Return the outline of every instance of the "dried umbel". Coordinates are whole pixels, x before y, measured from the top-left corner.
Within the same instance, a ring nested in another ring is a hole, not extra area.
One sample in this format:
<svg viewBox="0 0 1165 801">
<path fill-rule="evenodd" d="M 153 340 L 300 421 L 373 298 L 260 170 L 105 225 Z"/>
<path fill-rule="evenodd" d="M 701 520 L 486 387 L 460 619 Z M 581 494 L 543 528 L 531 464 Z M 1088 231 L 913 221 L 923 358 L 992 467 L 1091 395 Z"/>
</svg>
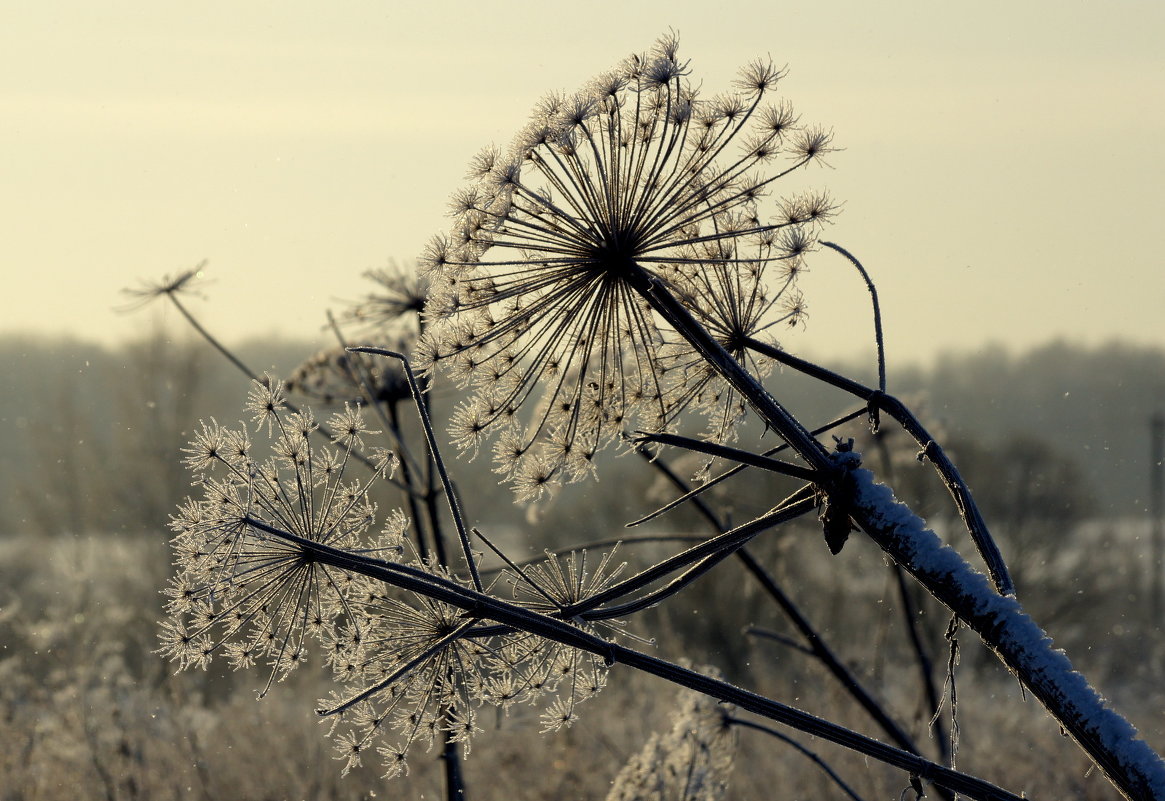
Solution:
<svg viewBox="0 0 1165 801">
<path fill-rule="evenodd" d="M 376 746 L 391 777 L 406 772 L 408 752 L 418 742 L 428 748 L 444 736 L 464 745 L 465 754 L 476 727 L 477 708 L 483 702 L 482 685 L 489 673 L 487 641 L 465 636 L 476 622 L 457 608 L 418 594 L 396 591 L 376 581 L 361 577 L 350 602 L 358 620 L 335 639 L 330 659 L 334 677 L 344 688 L 333 693 L 319 713 L 334 718 L 333 733 L 337 755 L 344 763 L 343 773 L 362 762 L 362 756 Z M 447 581 L 456 580 L 447 571 L 414 555 L 406 563 Z M 403 516 L 397 515 L 400 549 L 408 550 Z"/>
<path fill-rule="evenodd" d="M 201 499 L 188 499 L 171 520 L 178 573 L 167 591 L 170 619 L 164 626 L 162 651 L 183 666 L 206 666 L 215 654 L 225 655 L 235 668 L 265 663 L 270 670 L 266 688 L 305 659 L 308 640 L 329 641 L 338 619 L 354 623 L 347 599 L 353 576 L 309 558 L 294 538 L 337 548 L 367 548 L 376 511 L 367 494 L 377 477 L 390 471 L 394 457 L 386 451 L 373 456 L 378 473 L 358 480 L 348 474 L 353 454 L 368 433 L 359 410 L 348 406 L 329 420 L 335 442 L 328 448 L 312 441 L 318 425 L 310 411 L 290 413 L 285 408 L 281 382 L 256 383 L 248 403 L 258 425 L 273 437 L 269 456 L 255 456 L 247 430 L 205 423 L 186 451 L 185 461 L 205 491 Z"/>
<path fill-rule="evenodd" d="M 727 791 L 737 747 L 737 731 L 730 721 L 732 707 L 692 692 L 682 692 L 677 699 L 669 730 L 651 735 L 643 749 L 629 760 L 613 782 L 606 801 L 719 801 Z M 706 669 L 714 676 L 716 670 Z"/>
<path fill-rule="evenodd" d="M 376 285 L 359 300 L 348 305 L 340 317 L 340 322 L 361 328 L 367 333 L 395 336 L 416 331 L 427 293 L 427 281 L 413 268 L 406 269 L 394 264 L 386 268 L 366 271 L 363 276 Z"/>
<path fill-rule="evenodd" d="M 177 574 L 166 591 L 168 619 L 162 623 L 160 652 L 182 667 L 207 667 L 215 657 L 224 657 L 234 669 L 264 668 L 268 674 L 261 694 L 305 660 L 313 640 L 340 686 L 318 712 L 332 721 L 331 731 L 345 772 L 375 751 L 382 755 L 389 777 L 406 771 L 409 749 L 441 740 L 468 746 L 482 703 L 508 708 L 519 703 L 542 704 L 544 731 L 571 725 L 577 705 L 604 688 L 608 666 L 602 657 L 522 631 L 493 626 L 458 606 L 369 574 L 368 563 L 441 587 L 475 588 L 474 583 L 417 554 L 407 534 L 412 522 L 395 510 L 378 526 L 370 492 L 378 481 L 389 478 L 395 460 L 390 453 L 367 448 L 370 432 L 358 407 L 346 406 L 329 417 L 330 442 L 318 442 L 320 429 L 311 410 L 289 411 L 283 383 L 268 379 L 255 384 L 247 403 L 258 432 L 270 440 L 265 455 L 258 455 L 246 428 L 232 429 L 207 421 L 183 452 L 204 494 L 186 501 L 172 518 Z M 512 584 L 515 605 L 542 614 L 558 616 L 612 585 L 622 566 L 611 568 L 609 554 L 589 568 L 584 553 L 512 569 L 502 584 Z M 349 475 L 359 453 L 373 472 L 357 479 Z M 590 632 L 596 626 L 577 617 L 569 624 Z"/>
<path fill-rule="evenodd" d="M 781 320 L 797 322 L 805 308 L 794 286 L 805 253 L 814 246 L 816 227 L 833 212 L 825 196 L 802 196 L 779 203 L 762 219 L 761 200 L 781 177 L 820 158 L 829 149 L 830 135 L 821 129 L 800 127 L 788 104 L 771 99 L 782 72 L 765 61 L 745 66 L 731 93 L 703 99 L 677 52 L 676 38 L 664 38 L 646 55 L 632 57 L 575 94 L 548 96 L 508 151 L 485 150 L 473 164 L 470 184 L 453 198 L 453 233 L 432 241 L 421 263 L 431 284 L 426 313 L 429 327 L 418 350 L 423 361 L 440 364 L 472 392 L 454 420 L 456 440 L 472 450 L 493 434 L 500 469 L 520 487 L 585 477 L 597 451 L 629 426 L 660 431 L 687 407 L 702 407 L 713 416 L 713 436 L 723 437 L 736 421 L 741 404 L 722 382 L 697 363 L 660 322 L 643 295 L 643 277 L 664 282 L 729 350 Z"/>
<path fill-rule="evenodd" d="M 297 366 L 287 379 L 286 388 L 289 393 L 306 397 L 317 403 L 329 406 L 367 403 L 369 398 L 374 402 L 391 405 L 411 401 L 410 389 L 399 363 L 382 360 L 371 361 L 358 354 L 349 353 L 342 345 L 318 352 Z M 404 345 L 398 345 L 399 350 L 405 350 Z"/>
<path fill-rule="evenodd" d="M 459 743 L 467 755 L 483 703 L 508 711 L 514 704 L 542 705 L 543 733 L 574 724 L 577 706 L 605 688 L 608 666 L 602 658 L 528 633 L 494 628 L 456 607 L 418 593 L 404 592 L 373 580 L 358 578 L 348 600 L 359 621 L 338 635 L 330 659 L 335 679 L 346 687 L 333 693 L 319 713 L 334 719 L 331 731 L 345 773 L 375 748 L 383 760 L 388 778 L 407 772 L 407 755 L 416 744 L 430 749 L 439 739 Z M 606 557 L 592 573 L 585 569 L 585 559 L 572 554 L 564 565 L 555 555 L 510 575 L 517 605 L 542 613 L 559 612 L 610 585 L 617 571 L 607 571 Z M 413 554 L 402 562 L 447 582 L 463 583 L 440 566 Z M 397 515 L 398 542 L 402 551 L 411 551 L 404 534 L 404 518 Z M 588 631 L 594 627 L 581 621 L 573 622 Z"/>
</svg>

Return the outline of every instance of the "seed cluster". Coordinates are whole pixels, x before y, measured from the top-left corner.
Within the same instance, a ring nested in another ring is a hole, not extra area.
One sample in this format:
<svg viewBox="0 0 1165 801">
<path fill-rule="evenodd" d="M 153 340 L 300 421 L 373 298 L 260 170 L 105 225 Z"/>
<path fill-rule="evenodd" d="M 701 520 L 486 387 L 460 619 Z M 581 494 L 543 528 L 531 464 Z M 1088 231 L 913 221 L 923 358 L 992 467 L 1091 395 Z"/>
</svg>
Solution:
<svg viewBox="0 0 1165 801">
<path fill-rule="evenodd" d="M 431 287 L 425 310 L 428 327 L 417 352 L 426 366 L 439 365 L 471 392 L 452 420 L 453 438 L 464 448 L 475 452 L 489 436 L 499 468 L 525 498 L 536 498 L 548 484 L 590 475 L 596 452 L 628 428 L 662 431 L 685 409 L 697 408 L 709 415 L 709 436 L 728 437 L 743 408 L 735 393 L 660 322 L 638 288 L 644 278 L 664 283 L 730 352 L 743 356 L 747 341 L 779 323 L 796 324 L 804 318 L 805 304 L 794 284 L 820 224 L 833 213 L 825 195 L 803 195 L 776 203 L 772 216 L 762 220 L 759 205 L 778 179 L 822 157 L 830 148 L 830 133 L 801 125 L 787 103 L 771 100 L 782 71 L 764 61 L 745 66 L 731 92 L 706 100 L 690 80 L 675 37 L 667 37 L 646 54 L 634 56 L 574 94 L 547 96 L 508 151 L 487 148 L 472 164 L 469 185 L 454 196 L 452 233 L 432 240 L 421 263 Z"/>
</svg>

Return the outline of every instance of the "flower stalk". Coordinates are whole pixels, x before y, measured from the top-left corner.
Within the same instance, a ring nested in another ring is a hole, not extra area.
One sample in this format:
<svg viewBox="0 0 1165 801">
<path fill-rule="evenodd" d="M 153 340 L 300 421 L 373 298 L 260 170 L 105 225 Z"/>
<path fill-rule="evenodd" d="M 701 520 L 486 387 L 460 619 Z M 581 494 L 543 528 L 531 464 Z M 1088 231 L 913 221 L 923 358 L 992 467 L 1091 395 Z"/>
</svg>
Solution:
<svg viewBox="0 0 1165 801">
<path fill-rule="evenodd" d="M 462 609 L 470 617 L 486 619 L 600 656 L 609 664 L 622 664 L 738 707 L 863 754 L 954 791 L 982 801 L 1021 801 L 1021 797 L 985 781 L 951 769 L 774 700 L 766 698 L 723 681 L 588 633 L 568 623 L 406 566 L 344 551 L 253 521 L 252 525 L 301 548 L 305 557 L 337 568 L 348 570 Z"/>
</svg>

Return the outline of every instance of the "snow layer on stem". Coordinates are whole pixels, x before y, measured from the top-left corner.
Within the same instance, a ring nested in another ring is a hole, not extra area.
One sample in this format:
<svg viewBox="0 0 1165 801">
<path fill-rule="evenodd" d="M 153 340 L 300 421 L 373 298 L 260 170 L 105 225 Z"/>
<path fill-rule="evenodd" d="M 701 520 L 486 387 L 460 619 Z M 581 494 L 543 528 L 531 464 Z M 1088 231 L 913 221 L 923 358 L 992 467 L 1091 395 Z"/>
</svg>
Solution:
<svg viewBox="0 0 1165 801">
<path fill-rule="evenodd" d="M 1128 787 L 1118 776 L 1123 777 L 1145 794 L 1132 797 L 1165 798 L 1165 762 L 1141 739 L 1133 726 L 1107 704 L 1105 700 L 1072 665 L 1064 652 L 1055 648 L 1050 637 L 1028 616 L 1015 598 L 998 594 L 984 575 L 973 568 L 957 551 L 946 545 L 910 508 L 896 499 L 888 486 L 878 483 L 870 471 L 860 468 L 860 454 L 838 451 L 833 460 L 845 471 L 855 507 L 860 507 L 871 521 L 871 536 L 984 640 L 1116 783 Z"/>
</svg>

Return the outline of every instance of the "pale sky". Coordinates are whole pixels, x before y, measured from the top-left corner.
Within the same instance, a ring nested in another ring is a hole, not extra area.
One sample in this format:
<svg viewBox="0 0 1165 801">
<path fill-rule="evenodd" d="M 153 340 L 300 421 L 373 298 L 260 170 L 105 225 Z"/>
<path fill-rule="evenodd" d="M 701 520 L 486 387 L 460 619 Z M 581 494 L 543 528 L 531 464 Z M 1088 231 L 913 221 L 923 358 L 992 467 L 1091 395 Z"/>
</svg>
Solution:
<svg viewBox="0 0 1165 801">
<path fill-rule="evenodd" d="M 971 349 L 990 339 L 1028 348 L 1059 336 L 1086 344 L 1115 338 L 1165 346 L 1165 280 L 1161 236 L 1165 220 L 1165 2 L 1104 2 L 776 2 L 428 2 L 99 2 L 8 3 L 0 18 L 0 264 L 7 290 L 0 299 L 0 333 L 19 331 L 121 340 L 150 325 L 150 314 L 117 316 L 118 289 L 208 260 L 207 300 L 192 304 L 227 341 L 264 333 L 314 335 L 327 309 L 364 291 L 363 270 L 411 261 L 433 234 L 445 232 L 448 196 L 462 184 L 467 163 L 485 144 L 506 144 L 548 90 L 572 89 L 673 27 L 706 94 L 727 88 L 738 67 L 760 54 L 789 66 L 782 90 L 805 120 L 831 127 L 842 150 L 806 178 L 846 204 L 827 235 L 860 257 L 880 287 L 890 360 L 923 359 L 948 348 Z M 819 252 L 803 285 L 811 313 L 806 331 L 781 338 L 791 350 L 841 357 L 870 350 L 864 286 L 839 257 Z"/>
</svg>

